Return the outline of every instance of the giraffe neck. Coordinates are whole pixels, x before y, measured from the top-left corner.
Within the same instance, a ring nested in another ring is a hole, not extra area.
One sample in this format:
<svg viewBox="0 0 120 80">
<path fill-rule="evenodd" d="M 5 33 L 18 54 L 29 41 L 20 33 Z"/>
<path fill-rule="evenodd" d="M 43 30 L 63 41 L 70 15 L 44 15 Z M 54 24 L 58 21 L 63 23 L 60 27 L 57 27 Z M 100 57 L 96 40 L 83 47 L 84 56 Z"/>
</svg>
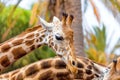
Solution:
<svg viewBox="0 0 120 80">
<path fill-rule="evenodd" d="M 42 45 L 46 44 L 47 45 L 51 45 L 49 46 L 53 45 L 48 43 L 49 41 L 50 35 L 48 35 L 47 31 L 40 26 L 42 25 L 38 25 L 38 26 L 31 28 L 27 29 L 26 31 L 19 35 L 1 44 L 0 45 L 0 71 L 1 71 L 5 68 L 12 64 L 12 63 L 28 53 L 41 46 Z"/>
<path fill-rule="evenodd" d="M 4 78 L 11 80 L 24 80 L 22 79 L 27 80 L 77 80 L 75 79 L 82 80 L 102 80 L 103 76 L 100 75 L 104 74 L 99 70 L 99 68 L 100 67 L 104 67 L 102 66 L 98 64 L 97 63 L 97 66 L 95 66 L 94 67 L 94 63 L 90 60 L 82 57 L 78 57 L 77 59 L 78 61 L 78 66 L 77 64 L 78 69 L 78 73 L 75 75 L 70 72 L 66 67 L 67 67 L 65 63 L 59 58 L 52 58 L 39 61 L 31 64 L 20 69 L 4 74 L 0 75 L 0 79 L 6 79 Z M 98 65 L 100 66 L 98 68 Z"/>
</svg>

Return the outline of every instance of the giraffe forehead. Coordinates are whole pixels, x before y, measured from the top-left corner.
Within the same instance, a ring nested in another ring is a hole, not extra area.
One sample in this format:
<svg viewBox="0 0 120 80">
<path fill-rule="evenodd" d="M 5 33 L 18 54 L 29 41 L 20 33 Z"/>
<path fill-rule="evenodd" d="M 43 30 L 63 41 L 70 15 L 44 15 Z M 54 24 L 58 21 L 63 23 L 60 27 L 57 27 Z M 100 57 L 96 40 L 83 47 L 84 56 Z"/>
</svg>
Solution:
<svg viewBox="0 0 120 80">
<path fill-rule="evenodd" d="M 62 23 L 60 22 L 56 23 L 54 23 L 54 28 L 52 29 L 58 30 L 62 30 Z"/>
<path fill-rule="evenodd" d="M 57 20 L 54 24 L 53 22 L 54 26 L 53 31 L 60 33 L 63 33 L 67 36 L 69 36 L 73 35 L 73 30 L 67 25 L 62 24 L 62 22 L 58 21 Z M 66 35 L 66 34 L 67 34 L 68 35 Z"/>
<path fill-rule="evenodd" d="M 63 36 L 64 35 L 63 28 L 61 23 L 58 23 L 54 25 L 53 30 L 54 35 L 55 34 L 59 34 Z"/>
</svg>

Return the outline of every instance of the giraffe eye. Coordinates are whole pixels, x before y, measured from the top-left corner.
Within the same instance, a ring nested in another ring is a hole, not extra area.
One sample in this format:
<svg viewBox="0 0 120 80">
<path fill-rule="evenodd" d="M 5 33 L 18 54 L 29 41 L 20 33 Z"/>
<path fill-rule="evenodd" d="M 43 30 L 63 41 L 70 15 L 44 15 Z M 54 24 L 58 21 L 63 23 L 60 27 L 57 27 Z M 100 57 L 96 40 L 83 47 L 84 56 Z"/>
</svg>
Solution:
<svg viewBox="0 0 120 80">
<path fill-rule="evenodd" d="M 56 39 L 61 41 L 65 39 L 61 36 L 55 36 Z"/>
</svg>

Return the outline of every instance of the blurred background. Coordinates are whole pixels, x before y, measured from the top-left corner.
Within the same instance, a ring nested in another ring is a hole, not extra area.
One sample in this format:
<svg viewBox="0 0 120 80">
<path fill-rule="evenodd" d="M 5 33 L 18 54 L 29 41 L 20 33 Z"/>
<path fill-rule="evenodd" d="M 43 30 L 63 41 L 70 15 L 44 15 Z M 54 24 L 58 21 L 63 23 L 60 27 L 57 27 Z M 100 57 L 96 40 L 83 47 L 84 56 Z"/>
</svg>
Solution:
<svg viewBox="0 0 120 80">
<path fill-rule="evenodd" d="M 87 57 L 95 61 L 96 62 L 107 65 L 112 59 L 117 58 L 120 54 L 120 0 L 71 0 L 22 0 L 0 0 L 0 43 L 1 43 L 19 34 L 24 31 L 29 27 L 33 27 L 39 23 L 38 15 L 45 19 L 45 20 L 49 22 L 51 21 L 53 16 L 58 16 L 61 20 L 61 13 L 64 12 L 72 13 L 75 17 L 75 22 L 74 20 L 73 25 L 78 26 L 76 31 L 73 27 L 75 33 L 78 35 L 73 35 L 81 38 L 77 42 L 76 40 L 76 44 L 81 47 L 79 54 Z M 48 47 L 47 46 L 43 46 L 20 59 L 12 65 L 5 70 L 5 72 L 8 71 L 27 65 L 31 63 L 45 58 L 54 57 L 55 55 L 54 51 Z M 76 33 L 80 31 L 80 35 Z"/>
</svg>

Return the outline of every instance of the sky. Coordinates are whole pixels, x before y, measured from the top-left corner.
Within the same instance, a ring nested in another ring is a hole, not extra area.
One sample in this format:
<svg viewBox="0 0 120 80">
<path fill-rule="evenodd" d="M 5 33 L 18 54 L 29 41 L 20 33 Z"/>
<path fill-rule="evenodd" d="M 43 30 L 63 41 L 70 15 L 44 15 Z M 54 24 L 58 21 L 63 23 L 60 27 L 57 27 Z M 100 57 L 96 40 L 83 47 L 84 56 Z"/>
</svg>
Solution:
<svg viewBox="0 0 120 80">
<path fill-rule="evenodd" d="M 117 41 L 120 37 L 120 25 L 117 21 L 112 14 L 112 12 L 110 12 L 100 0 L 93 0 L 94 4 L 95 3 L 98 10 L 100 14 L 101 18 L 101 22 L 104 23 L 105 27 L 106 25 L 107 39 L 107 44 L 111 38 L 111 41 L 111 42 L 109 47 L 108 50 L 106 50 L 107 53 L 111 52 L 110 51 L 114 46 L 117 42 Z M 102 26 L 100 25 L 99 25 L 93 12 L 93 11 L 92 7 L 90 3 L 88 3 L 88 6 L 86 11 L 84 15 L 83 13 L 83 19 L 84 17 L 83 22 L 83 27 L 86 26 L 87 26 L 92 29 L 93 26 Z M 32 4 L 38 1 L 39 0 L 22 0 L 20 4 L 18 5 L 21 7 L 26 9 L 30 9 Z M 9 0 L 8 4 L 6 5 L 15 4 L 16 4 L 17 0 Z M 120 53 L 120 51 L 117 51 L 119 52 L 115 52 L 118 54 Z M 112 40 L 111 37 L 111 35 L 112 36 Z M 83 3 L 83 0 L 82 1 Z"/>
<path fill-rule="evenodd" d="M 110 52 L 117 42 L 119 38 L 120 40 L 120 25 L 114 17 L 112 13 L 113 12 L 110 12 L 100 0 L 93 0 L 93 1 L 96 5 L 97 9 L 99 12 L 102 24 L 103 22 L 106 27 L 106 29 L 107 35 L 106 33 L 107 37 L 107 43 L 111 40 L 110 46 L 109 44 L 107 51 L 106 49 L 107 54 L 108 53 L 110 53 Z M 88 6 L 86 11 L 84 15 L 83 13 L 84 18 L 83 21 L 85 25 L 86 23 L 88 24 L 84 26 L 87 26 L 88 28 L 88 26 L 92 29 L 93 26 L 98 26 L 102 28 L 101 25 L 99 25 L 94 14 L 93 9 L 90 3 L 88 3 Z M 120 51 L 119 50 L 115 52 L 117 53 L 115 54 L 119 54 L 120 56 Z M 111 37 L 112 35 L 112 39 Z"/>
<path fill-rule="evenodd" d="M 33 3 L 37 2 L 39 0 L 22 0 L 19 5 L 21 7 L 26 9 L 30 9 Z M 18 0 L 8 0 L 10 1 L 6 4 L 8 5 L 12 4 L 16 4 Z"/>
</svg>

